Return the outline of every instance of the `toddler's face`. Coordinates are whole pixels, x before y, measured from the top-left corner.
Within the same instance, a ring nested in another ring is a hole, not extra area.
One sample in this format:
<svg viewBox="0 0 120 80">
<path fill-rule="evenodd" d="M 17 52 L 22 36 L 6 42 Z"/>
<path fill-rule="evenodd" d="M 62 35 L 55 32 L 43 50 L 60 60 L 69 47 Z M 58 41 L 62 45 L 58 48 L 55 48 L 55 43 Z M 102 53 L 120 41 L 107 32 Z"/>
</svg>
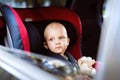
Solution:
<svg viewBox="0 0 120 80">
<path fill-rule="evenodd" d="M 67 32 L 65 28 L 62 24 L 54 22 L 54 23 L 49 24 L 46 28 L 44 34 L 45 39 L 46 43 L 45 41 L 44 44 L 45 48 L 46 48 L 53 52 L 53 53 L 62 54 L 64 55 L 64 53 L 67 48 L 69 44 L 69 40 L 70 41 L 67 35 Z"/>
</svg>

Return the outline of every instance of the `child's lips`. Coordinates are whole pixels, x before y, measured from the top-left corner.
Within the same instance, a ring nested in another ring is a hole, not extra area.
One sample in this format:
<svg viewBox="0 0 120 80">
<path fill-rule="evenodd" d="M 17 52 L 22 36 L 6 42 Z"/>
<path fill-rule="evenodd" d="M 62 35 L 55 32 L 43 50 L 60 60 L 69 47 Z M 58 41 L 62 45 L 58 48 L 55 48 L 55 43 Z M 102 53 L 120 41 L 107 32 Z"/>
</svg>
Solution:
<svg viewBox="0 0 120 80">
<path fill-rule="evenodd" d="M 58 49 L 62 47 L 63 46 L 57 46 L 56 49 Z"/>
</svg>

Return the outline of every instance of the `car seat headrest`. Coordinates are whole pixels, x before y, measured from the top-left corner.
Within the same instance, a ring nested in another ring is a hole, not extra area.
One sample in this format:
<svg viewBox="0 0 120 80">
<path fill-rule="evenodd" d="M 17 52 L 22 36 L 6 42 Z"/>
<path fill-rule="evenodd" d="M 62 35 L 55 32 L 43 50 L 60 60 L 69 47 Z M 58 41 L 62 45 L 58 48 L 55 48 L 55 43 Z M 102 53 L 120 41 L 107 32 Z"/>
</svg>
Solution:
<svg viewBox="0 0 120 80">
<path fill-rule="evenodd" d="M 45 49 L 44 46 L 43 41 L 44 43 L 44 30 L 49 23 L 54 22 L 58 22 L 65 26 L 66 30 L 67 30 L 68 36 L 70 39 L 70 43 L 68 47 L 68 50 L 70 48 L 75 44 L 78 37 L 76 29 L 70 22 L 63 20 L 44 20 L 40 21 L 36 21 L 28 22 L 24 22 L 26 28 L 28 32 L 30 44 L 30 48 L 31 52 L 34 52 L 42 54 L 40 53 Z"/>
<path fill-rule="evenodd" d="M 69 48 L 73 46 L 71 45 L 74 45 L 77 39 L 78 35 L 76 28 L 69 22 L 64 20 L 44 20 L 42 21 L 39 22 L 39 25 L 36 26 L 39 26 L 39 30 L 42 38 L 44 42 L 44 35 L 43 37 L 44 33 L 43 35 L 44 31 L 44 30 L 49 23 L 54 22 L 58 22 L 65 26 L 66 30 L 67 30 L 68 36 L 70 39 L 70 41 Z"/>
</svg>

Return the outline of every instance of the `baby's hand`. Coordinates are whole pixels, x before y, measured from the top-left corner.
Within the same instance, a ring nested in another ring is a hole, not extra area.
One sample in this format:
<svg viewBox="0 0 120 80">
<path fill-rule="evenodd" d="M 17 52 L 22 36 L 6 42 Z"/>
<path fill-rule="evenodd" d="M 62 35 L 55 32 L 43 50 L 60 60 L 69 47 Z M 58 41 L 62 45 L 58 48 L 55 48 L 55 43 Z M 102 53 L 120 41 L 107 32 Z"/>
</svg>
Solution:
<svg viewBox="0 0 120 80">
<path fill-rule="evenodd" d="M 92 67 L 92 66 L 95 62 L 95 60 L 90 57 L 86 57 L 84 56 L 79 59 L 78 60 L 78 64 L 81 65 L 85 63 L 90 67 Z"/>
<path fill-rule="evenodd" d="M 78 60 L 78 64 L 80 67 L 80 73 L 85 74 L 91 76 L 95 75 L 96 73 L 96 69 L 91 66 L 95 63 L 95 60 L 90 57 L 86 57 L 84 56 Z"/>
</svg>

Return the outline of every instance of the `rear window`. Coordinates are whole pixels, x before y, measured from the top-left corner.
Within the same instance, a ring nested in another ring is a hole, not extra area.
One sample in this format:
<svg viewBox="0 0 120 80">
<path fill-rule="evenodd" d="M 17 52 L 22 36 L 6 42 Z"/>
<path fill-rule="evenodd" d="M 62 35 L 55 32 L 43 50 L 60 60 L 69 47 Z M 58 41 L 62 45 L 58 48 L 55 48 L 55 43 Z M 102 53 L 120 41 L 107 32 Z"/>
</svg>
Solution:
<svg viewBox="0 0 120 80">
<path fill-rule="evenodd" d="M 54 6 L 65 6 L 66 5 L 66 1 L 68 0 L 0 0 L 0 1 L 9 5 L 16 8 L 30 8 L 41 7 L 45 6 L 43 7 Z"/>
</svg>

